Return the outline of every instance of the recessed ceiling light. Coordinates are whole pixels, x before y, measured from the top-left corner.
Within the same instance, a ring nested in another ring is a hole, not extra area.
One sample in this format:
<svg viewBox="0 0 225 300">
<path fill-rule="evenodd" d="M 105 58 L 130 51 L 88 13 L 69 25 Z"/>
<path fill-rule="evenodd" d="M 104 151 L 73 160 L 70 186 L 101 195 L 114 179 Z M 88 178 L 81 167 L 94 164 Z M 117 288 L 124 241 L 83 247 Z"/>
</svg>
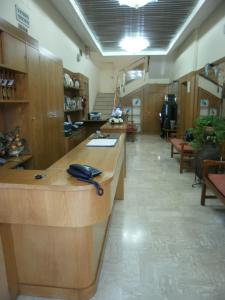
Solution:
<svg viewBox="0 0 225 300">
<path fill-rule="evenodd" d="M 136 37 L 126 37 L 120 41 L 119 46 L 123 49 L 130 53 L 134 54 L 143 50 L 147 48 L 150 44 L 148 40 L 143 37 L 138 37 L 138 36 Z"/>
<path fill-rule="evenodd" d="M 158 2 L 158 0 L 119 0 L 120 5 L 126 5 L 137 9 L 143 6 L 144 6 L 149 3 Z"/>
</svg>

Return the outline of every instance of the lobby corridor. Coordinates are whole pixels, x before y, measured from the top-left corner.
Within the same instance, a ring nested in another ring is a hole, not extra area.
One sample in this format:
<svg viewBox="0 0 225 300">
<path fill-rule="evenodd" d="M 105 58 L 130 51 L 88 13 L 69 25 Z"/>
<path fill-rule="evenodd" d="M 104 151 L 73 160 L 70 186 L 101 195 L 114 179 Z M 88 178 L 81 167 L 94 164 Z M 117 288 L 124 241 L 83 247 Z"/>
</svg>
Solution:
<svg viewBox="0 0 225 300">
<path fill-rule="evenodd" d="M 117 201 L 114 206 L 97 293 L 92 300 L 207 300 L 225 300 L 225 208 L 216 200 L 207 200 L 206 207 L 200 207 L 200 187 L 192 188 L 194 174 L 189 172 L 180 175 L 178 162 L 170 157 L 170 145 L 156 136 L 142 135 L 135 143 L 127 142 L 127 175 L 125 183 L 125 201 Z M 35 300 L 40 298 L 20 296 L 19 300 Z"/>
</svg>

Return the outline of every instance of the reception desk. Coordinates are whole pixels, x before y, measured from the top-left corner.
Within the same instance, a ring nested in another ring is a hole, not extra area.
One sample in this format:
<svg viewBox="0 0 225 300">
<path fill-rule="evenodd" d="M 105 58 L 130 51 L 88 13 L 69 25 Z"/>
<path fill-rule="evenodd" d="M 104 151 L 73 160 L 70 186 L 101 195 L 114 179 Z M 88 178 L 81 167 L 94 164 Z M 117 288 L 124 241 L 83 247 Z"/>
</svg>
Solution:
<svg viewBox="0 0 225 300">
<path fill-rule="evenodd" d="M 81 299 L 89 299 L 95 294 L 107 232 L 107 228 L 112 210 L 114 199 L 122 200 L 124 195 L 124 149 L 125 135 L 121 134 L 115 147 L 109 148 L 90 148 L 85 146 L 88 140 L 86 140 L 72 150 L 46 170 L 0 170 L 0 279 L 4 282 L 0 286 L 0 299 L 13 300 L 20 294 L 72 300 Z M 93 185 L 81 182 L 67 174 L 66 169 L 72 163 L 88 164 L 104 171 L 96 179 L 104 189 L 104 196 L 98 196 Z M 34 178 L 38 173 L 44 177 L 38 180 Z"/>
</svg>

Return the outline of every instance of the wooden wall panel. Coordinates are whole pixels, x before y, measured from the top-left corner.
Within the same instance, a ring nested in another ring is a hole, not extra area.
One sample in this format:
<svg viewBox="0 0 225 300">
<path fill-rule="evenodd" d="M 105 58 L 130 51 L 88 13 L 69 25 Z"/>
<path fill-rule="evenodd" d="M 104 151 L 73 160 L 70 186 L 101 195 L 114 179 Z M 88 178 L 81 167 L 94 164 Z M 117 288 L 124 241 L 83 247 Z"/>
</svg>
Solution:
<svg viewBox="0 0 225 300">
<path fill-rule="evenodd" d="M 178 110 L 178 116 L 177 120 L 178 134 L 179 136 L 183 136 L 187 128 L 193 127 L 195 118 L 196 118 L 196 112 L 197 108 L 196 103 L 197 103 L 196 94 L 196 77 L 195 73 L 191 73 L 179 79 L 178 96 L 177 102 Z"/>
<path fill-rule="evenodd" d="M 147 85 L 144 89 L 144 99 L 143 106 L 142 115 L 143 133 L 158 134 L 160 134 L 160 119 L 159 114 L 161 111 L 164 100 L 165 94 L 169 93 L 168 92 L 168 85 L 154 84 L 149 84 L 151 85 Z"/>
<path fill-rule="evenodd" d="M 128 122 L 133 122 L 137 127 L 141 127 L 141 128 L 137 128 L 138 132 L 142 132 L 142 118 L 143 103 L 144 97 L 143 88 L 138 90 L 137 90 L 130 94 L 124 97 L 122 103 L 123 107 L 129 107 L 131 110 L 131 112 L 128 117 Z M 133 105 L 133 99 L 135 99 L 138 98 L 141 100 L 140 114 L 136 111 L 135 113 L 135 109 Z"/>
<path fill-rule="evenodd" d="M 125 96 L 124 98 L 123 96 L 123 100 L 122 103 L 123 107 L 124 107 L 128 106 L 126 107 L 132 106 L 132 99 L 136 98 L 140 98 L 143 103 L 144 98 L 143 91 L 143 89 L 140 89 L 136 91 L 131 93 L 130 94 Z"/>
<path fill-rule="evenodd" d="M 158 84 L 148 84 L 142 88 L 128 95 L 123 98 L 123 106 L 132 106 L 132 98 L 140 98 L 142 102 L 141 109 L 141 127 L 143 133 L 156 134 L 160 134 L 160 124 L 159 113 L 161 112 L 162 106 L 164 100 L 164 96 L 168 93 L 168 85 Z"/>
</svg>

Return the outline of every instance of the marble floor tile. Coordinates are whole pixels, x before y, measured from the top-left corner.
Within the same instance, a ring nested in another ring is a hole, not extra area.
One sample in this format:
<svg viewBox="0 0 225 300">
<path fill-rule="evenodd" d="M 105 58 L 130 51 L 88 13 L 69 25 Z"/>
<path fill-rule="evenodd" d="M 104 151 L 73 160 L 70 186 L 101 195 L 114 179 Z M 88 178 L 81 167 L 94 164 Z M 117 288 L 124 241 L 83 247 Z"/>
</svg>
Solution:
<svg viewBox="0 0 225 300">
<path fill-rule="evenodd" d="M 114 206 L 97 293 L 92 300 L 225 300 L 225 207 L 217 200 L 207 200 L 206 208 L 200 206 L 201 187 L 191 188 L 195 178 L 193 172 L 186 171 L 180 176 L 179 171 L 179 161 L 175 158 L 170 158 L 170 145 L 156 136 L 143 135 L 138 137 L 135 143 L 127 142 L 127 176 L 125 180 L 125 201 L 117 201 Z M 18 300 L 47 300 L 42 298 L 20 296 Z"/>
</svg>

